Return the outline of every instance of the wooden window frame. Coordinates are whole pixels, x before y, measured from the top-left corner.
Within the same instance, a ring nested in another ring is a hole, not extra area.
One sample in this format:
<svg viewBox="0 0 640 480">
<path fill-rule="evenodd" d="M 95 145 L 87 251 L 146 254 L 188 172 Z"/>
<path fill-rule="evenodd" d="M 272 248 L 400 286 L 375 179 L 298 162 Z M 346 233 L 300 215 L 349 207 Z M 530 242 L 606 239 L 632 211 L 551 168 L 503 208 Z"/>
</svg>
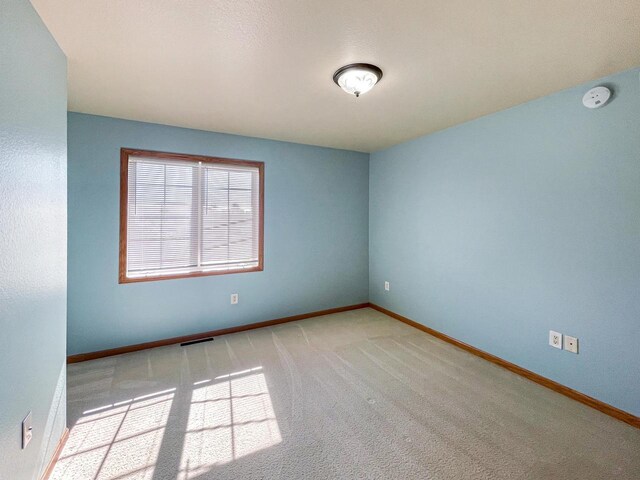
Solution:
<svg viewBox="0 0 640 480">
<path fill-rule="evenodd" d="M 186 154 L 126 148 L 121 148 L 120 165 L 120 228 L 119 251 L 119 284 L 186 278 L 264 271 L 264 162 L 243 160 Z M 244 269 L 174 274 L 131 278 L 127 277 L 127 248 L 128 180 L 129 160 L 131 156 L 141 156 L 158 159 L 210 163 L 225 165 L 257 168 L 259 176 L 258 182 L 259 186 L 259 213 L 258 266 Z"/>
</svg>

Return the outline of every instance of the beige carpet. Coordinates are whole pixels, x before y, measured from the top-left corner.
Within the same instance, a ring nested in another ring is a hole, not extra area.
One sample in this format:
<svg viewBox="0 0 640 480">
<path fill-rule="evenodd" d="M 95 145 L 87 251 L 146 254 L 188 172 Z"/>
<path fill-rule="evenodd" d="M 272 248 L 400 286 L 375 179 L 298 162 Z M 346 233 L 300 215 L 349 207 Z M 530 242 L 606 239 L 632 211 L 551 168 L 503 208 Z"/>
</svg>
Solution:
<svg viewBox="0 0 640 480">
<path fill-rule="evenodd" d="M 104 479 L 456 479 L 640 479 L 640 431 L 444 343 L 369 308 L 216 338 L 214 342 L 184 347 L 174 346 L 71 365 L 68 372 L 68 393 L 70 437 L 53 474 L 53 480 Z"/>
</svg>

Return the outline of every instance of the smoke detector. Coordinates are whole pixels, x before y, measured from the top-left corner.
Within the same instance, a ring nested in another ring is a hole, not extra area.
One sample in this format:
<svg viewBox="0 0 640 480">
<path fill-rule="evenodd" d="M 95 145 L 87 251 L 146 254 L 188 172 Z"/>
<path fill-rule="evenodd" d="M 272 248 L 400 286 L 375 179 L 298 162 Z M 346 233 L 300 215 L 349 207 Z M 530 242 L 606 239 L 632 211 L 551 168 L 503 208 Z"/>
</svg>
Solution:
<svg viewBox="0 0 640 480">
<path fill-rule="evenodd" d="M 611 96 L 611 92 L 610 89 L 604 86 L 598 86 L 588 91 L 583 97 L 582 101 L 584 106 L 590 109 L 594 109 L 599 108 L 605 105 L 609 100 Z"/>
</svg>

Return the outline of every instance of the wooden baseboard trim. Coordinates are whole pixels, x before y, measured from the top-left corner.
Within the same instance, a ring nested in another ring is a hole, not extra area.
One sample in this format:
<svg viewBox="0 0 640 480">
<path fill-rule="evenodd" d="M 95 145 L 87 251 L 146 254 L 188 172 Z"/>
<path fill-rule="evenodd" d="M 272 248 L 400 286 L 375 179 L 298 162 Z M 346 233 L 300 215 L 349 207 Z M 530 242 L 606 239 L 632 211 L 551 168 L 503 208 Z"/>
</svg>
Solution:
<svg viewBox="0 0 640 480">
<path fill-rule="evenodd" d="M 59 440 L 55 450 L 46 468 L 41 477 L 41 480 L 48 480 L 61 454 L 64 447 L 69 436 L 69 429 L 65 428 Z"/>
<path fill-rule="evenodd" d="M 189 335 L 126 346 L 93 352 L 71 355 L 66 358 L 68 364 L 81 362 L 127 353 L 163 346 L 165 346 L 187 342 L 207 337 L 212 337 L 266 327 L 309 318 L 337 313 L 369 307 L 369 303 L 352 305 L 323 310 L 291 316 L 244 325 Z"/>
<path fill-rule="evenodd" d="M 375 304 L 370 304 L 370 307 L 398 320 L 477 356 L 550 389 L 557 392 L 635 427 L 640 429 L 640 418 L 573 389 L 491 354 L 456 339 Z"/>
</svg>

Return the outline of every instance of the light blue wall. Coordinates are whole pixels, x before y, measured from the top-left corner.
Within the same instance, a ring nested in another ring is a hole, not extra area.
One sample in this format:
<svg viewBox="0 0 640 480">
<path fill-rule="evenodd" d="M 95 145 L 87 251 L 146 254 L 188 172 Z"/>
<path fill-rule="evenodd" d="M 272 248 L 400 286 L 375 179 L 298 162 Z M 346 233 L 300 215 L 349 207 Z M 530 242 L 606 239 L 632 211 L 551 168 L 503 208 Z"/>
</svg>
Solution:
<svg viewBox="0 0 640 480">
<path fill-rule="evenodd" d="M 0 353 L 0 478 L 10 480 L 37 479 L 49 460 L 65 426 L 66 272 L 66 60 L 28 0 L 1 0 L 0 5 Z M 21 421 L 31 409 L 33 415 L 34 437 L 26 450 L 21 450 Z"/>
<path fill-rule="evenodd" d="M 70 113 L 68 137 L 69 147 L 69 299 L 68 349 L 70 354 L 93 351 L 255 322 L 323 309 L 368 302 L 368 154 L 323 148 Z M 119 192 L 119 153 L 121 147 L 127 147 L 265 161 L 265 266 L 262 272 L 118 285 Z M 229 305 L 230 293 L 240 293 L 239 305 Z"/>
<path fill-rule="evenodd" d="M 634 70 L 569 90 L 372 154 L 370 168 L 370 293 L 371 301 L 493 354 L 632 413 L 640 415 L 640 165 L 640 97 L 639 70 Z M 580 101 L 587 89 L 603 82 L 615 90 L 613 101 L 603 109 L 587 110 Z M 580 338 L 579 356 L 547 346 L 550 328 Z M 391 281 L 391 292 L 384 293 L 383 281 Z"/>
</svg>

